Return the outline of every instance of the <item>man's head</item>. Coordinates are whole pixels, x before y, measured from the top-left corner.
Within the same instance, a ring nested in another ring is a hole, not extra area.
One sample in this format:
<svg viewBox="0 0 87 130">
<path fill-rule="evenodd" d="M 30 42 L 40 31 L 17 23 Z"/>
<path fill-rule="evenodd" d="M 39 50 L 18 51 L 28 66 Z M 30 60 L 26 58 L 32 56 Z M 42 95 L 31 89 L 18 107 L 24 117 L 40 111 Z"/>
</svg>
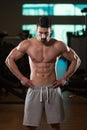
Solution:
<svg viewBox="0 0 87 130">
<path fill-rule="evenodd" d="M 51 32 L 52 32 L 51 27 L 51 21 L 47 16 L 43 16 L 39 18 L 37 25 L 37 36 L 38 40 L 45 44 L 46 43 L 49 41 Z"/>
<path fill-rule="evenodd" d="M 47 28 L 51 28 L 51 21 L 47 16 L 44 16 L 40 17 L 38 21 L 37 26 Z"/>
</svg>

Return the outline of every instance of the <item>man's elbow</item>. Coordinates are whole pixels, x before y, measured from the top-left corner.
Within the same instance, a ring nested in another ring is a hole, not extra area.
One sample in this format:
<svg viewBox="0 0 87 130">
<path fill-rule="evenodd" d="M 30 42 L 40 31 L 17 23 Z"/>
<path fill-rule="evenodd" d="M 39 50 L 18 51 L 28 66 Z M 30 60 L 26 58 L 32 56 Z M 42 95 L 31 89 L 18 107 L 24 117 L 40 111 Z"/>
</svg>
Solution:
<svg viewBox="0 0 87 130">
<path fill-rule="evenodd" d="M 78 56 L 77 62 L 80 67 L 81 61 L 81 60 Z"/>
<path fill-rule="evenodd" d="M 78 57 L 77 58 L 77 63 L 76 68 L 80 68 L 79 67 L 81 63 L 81 59 Z"/>
<path fill-rule="evenodd" d="M 6 66 L 9 66 L 9 60 L 10 60 L 8 56 L 5 61 Z"/>
</svg>

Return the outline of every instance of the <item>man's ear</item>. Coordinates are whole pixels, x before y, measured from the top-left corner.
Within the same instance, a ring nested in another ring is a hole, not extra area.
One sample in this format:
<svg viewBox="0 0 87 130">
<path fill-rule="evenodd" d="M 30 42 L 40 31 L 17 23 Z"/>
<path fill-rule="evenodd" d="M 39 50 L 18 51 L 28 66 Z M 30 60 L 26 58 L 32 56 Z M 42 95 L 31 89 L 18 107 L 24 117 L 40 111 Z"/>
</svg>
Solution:
<svg viewBox="0 0 87 130">
<path fill-rule="evenodd" d="M 52 36 L 54 32 L 51 28 L 51 32 L 50 36 Z"/>
<path fill-rule="evenodd" d="M 36 27 L 36 31 L 37 33 L 38 29 L 39 26 Z"/>
<path fill-rule="evenodd" d="M 39 27 L 36 27 L 36 33 L 38 28 Z"/>
</svg>

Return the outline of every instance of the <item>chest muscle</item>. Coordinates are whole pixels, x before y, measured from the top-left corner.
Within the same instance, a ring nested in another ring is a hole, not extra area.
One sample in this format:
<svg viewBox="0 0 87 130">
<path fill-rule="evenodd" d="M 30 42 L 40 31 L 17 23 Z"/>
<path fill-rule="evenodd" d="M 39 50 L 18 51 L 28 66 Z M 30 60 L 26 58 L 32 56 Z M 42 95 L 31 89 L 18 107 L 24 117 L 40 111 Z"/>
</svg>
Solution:
<svg viewBox="0 0 87 130">
<path fill-rule="evenodd" d="M 53 47 L 52 46 L 50 47 L 34 47 L 30 49 L 29 50 L 28 55 L 30 56 L 33 61 L 38 62 L 50 62 L 55 59 L 58 55 L 58 54 L 57 50 Z"/>
</svg>

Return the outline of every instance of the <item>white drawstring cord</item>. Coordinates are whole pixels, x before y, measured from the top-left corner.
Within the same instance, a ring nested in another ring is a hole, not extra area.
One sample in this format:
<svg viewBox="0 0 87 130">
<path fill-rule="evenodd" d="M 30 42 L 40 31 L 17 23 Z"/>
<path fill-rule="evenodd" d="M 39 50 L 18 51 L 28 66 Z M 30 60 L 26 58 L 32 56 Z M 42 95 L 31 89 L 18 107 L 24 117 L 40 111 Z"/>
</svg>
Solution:
<svg viewBox="0 0 87 130">
<path fill-rule="evenodd" d="M 47 98 L 47 102 L 49 102 L 49 92 L 47 91 L 49 91 L 47 86 L 46 88 Z"/>
<path fill-rule="evenodd" d="M 43 91 L 41 87 L 40 94 L 40 102 L 42 102 L 43 98 Z M 49 101 L 49 90 L 47 86 L 46 88 L 47 100 L 48 103 Z"/>
<path fill-rule="evenodd" d="M 42 102 L 42 89 L 41 87 L 40 94 L 40 102 Z"/>
</svg>

